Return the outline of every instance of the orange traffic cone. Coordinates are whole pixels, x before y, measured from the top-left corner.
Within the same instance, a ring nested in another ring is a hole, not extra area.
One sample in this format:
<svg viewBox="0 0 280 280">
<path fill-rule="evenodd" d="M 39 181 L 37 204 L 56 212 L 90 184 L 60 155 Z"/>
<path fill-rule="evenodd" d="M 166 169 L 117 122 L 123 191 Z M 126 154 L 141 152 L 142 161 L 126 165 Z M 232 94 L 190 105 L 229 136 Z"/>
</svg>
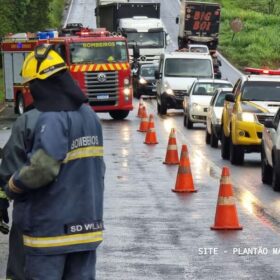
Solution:
<svg viewBox="0 0 280 280">
<path fill-rule="evenodd" d="M 182 145 L 181 155 L 180 158 L 180 162 L 178 170 L 175 188 L 171 191 L 178 192 L 195 192 L 198 191 L 194 189 L 193 176 L 192 178 L 190 163 L 188 155 L 187 145 Z"/>
<path fill-rule="evenodd" d="M 146 135 L 145 142 L 143 143 L 148 144 L 158 144 L 157 138 L 155 130 L 154 122 L 154 118 L 152 114 L 150 114 L 148 128 Z"/>
<path fill-rule="evenodd" d="M 241 230 L 242 226 L 239 224 L 238 217 L 233 194 L 232 186 L 230 178 L 230 173 L 228 167 L 223 167 L 220 183 L 220 186 L 217 204 L 216 208 L 215 223 L 211 228 L 213 230 Z"/>
<path fill-rule="evenodd" d="M 143 106 L 143 101 L 141 97 L 140 99 L 138 109 L 137 117 L 141 118 L 142 114 L 142 110 L 144 105 Z"/>
<path fill-rule="evenodd" d="M 173 128 L 172 127 L 170 134 L 167 149 L 165 160 L 165 161 L 162 163 L 171 165 L 173 164 L 177 164 L 179 163 L 179 159 L 178 155 L 176 139 L 175 133 L 175 129 Z"/>
<path fill-rule="evenodd" d="M 146 132 L 148 129 L 149 122 L 148 121 L 148 117 L 147 115 L 145 106 L 143 106 L 142 109 L 142 113 L 140 125 L 138 131 L 142 132 Z"/>
<path fill-rule="evenodd" d="M 147 111 L 146 110 L 146 106 L 145 108 L 144 103 L 141 107 L 140 112 L 140 118 L 141 118 L 146 116 L 148 119 Z"/>
</svg>

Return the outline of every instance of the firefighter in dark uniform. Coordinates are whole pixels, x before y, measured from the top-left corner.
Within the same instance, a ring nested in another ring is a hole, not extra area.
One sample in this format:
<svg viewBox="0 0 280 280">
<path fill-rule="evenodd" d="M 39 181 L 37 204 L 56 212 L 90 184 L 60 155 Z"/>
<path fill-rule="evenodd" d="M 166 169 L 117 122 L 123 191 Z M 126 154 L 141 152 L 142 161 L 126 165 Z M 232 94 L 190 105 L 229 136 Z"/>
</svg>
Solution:
<svg viewBox="0 0 280 280">
<path fill-rule="evenodd" d="M 22 73 L 23 81 L 29 84 L 35 107 L 41 112 L 36 124 L 34 139 L 28 161 L 25 165 L 14 173 L 5 188 L 6 194 L 11 198 L 17 201 L 17 206 L 13 212 L 13 222 L 22 229 L 25 254 L 25 279 L 31 280 L 40 279 L 48 280 L 57 279 L 77 279 L 90 280 L 95 279 L 96 248 L 102 242 L 103 220 L 103 199 L 105 166 L 103 159 L 103 140 L 101 124 L 95 112 L 85 103 L 86 99 L 82 92 L 72 78 L 62 58 L 53 50 L 51 45 L 40 45 L 27 56 L 23 64 Z"/>
<path fill-rule="evenodd" d="M 4 187 L 12 175 L 16 170 L 22 167 L 27 160 L 27 154 L 30 150 L 32 146 L 35 127 L 37 121 L 40 114 L 38 110 L 30 108 L 30 110 L 18 118 L 14 124 L 12 130 L 10 137 L 3 149 L 2 161 L 0 167 L 0 185 Z M 24 280 L 24 254 L 22 234 L 19 228 L 14 224 L 12 224 L 9 239 L 9 254 L 6 275 L 7 279 Z M 0 231 L 5 234 L 8 234 L 8 221 L 9 223 L 8 212 L 9 202 L 4 190 L 0 187 Z M 17 201 L 14 201 L 13 208 L 17 208 Z"/>
</svg>

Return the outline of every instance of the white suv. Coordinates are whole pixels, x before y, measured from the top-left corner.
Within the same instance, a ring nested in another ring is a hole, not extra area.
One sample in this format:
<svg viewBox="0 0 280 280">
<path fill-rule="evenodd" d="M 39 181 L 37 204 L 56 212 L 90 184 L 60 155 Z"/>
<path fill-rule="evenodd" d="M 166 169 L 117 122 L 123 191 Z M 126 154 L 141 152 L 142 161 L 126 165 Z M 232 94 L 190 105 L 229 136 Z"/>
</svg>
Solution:
<svg viewBox="0 0 280 280">
<path fill-rule="evenodd" d="M 215 91 L 215 89 L 223 87 L 223 88 L 227 87 L 232 88 L 232 84 L 229 81 L 217 79 L 201 79 L 194 81 L 192 85 L 188 94 L 184 98 L 183 106 L 184 112 L 184 125 L 189 129 L 193 128 L 193 123 L 206 123 L 206 118 L 209 105 L 212 97 Z"/>
<path fill-rule="evenodd" d="M 272 184 L 273 189 L 276 191 L 280 191 L 280 107 L 273 118 L 266 119 L 264 123 L 264 128 L 262 138 L 261 152 L 262 166 L 262 182 L 268 184 Z"/>
</svg>

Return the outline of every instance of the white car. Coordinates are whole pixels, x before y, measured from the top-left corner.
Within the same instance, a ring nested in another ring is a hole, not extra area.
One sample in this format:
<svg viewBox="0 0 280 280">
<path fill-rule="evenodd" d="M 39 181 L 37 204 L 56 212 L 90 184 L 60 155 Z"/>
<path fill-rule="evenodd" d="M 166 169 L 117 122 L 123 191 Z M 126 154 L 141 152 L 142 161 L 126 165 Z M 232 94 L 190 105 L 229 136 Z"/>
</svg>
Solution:
<svg viewBox="0 0 280 280">
<path fill-rule="evenodd" d="M 280 191 L 280 108 L 277 112 L 273 118 L 267 118 L 264 123 L 264 128 L 262 137 L 261 150 L 261 160 L 262 182 L 268 184 L 272 184 L 273 189 L 276 191 Z"/>
<path fill-rule="evenodd" d="M 212 97 L 214 93 L 217 88 L 232 88 L 232 84 L 227 80 L 213 79 L 199 79 L 194 81 L 187 96 L 184 96 L 183 106 L 184 112 L 184 125 L 189 129 L 193 128 L 193 123 L 206 123 L 206 118 L 209 105 Z"/>
<path fill-rule="evenodd" d="M 201 53 L 210 54 L 210 53 L 209 49 L 207 45 L 199 44 L 188 44 L 188 51 L 192 52 L 196 52 Z"/>
<path fill-rule="evenodd" d="M 208 108 L 206 119 L 206 134 L 205 138 L 206 144 L 210 144 L 212 148 L 213 147 L 218 147 L 218 142 L 220 138 L 221 128 L 221 121 L 224 103 L 225 98 L 226 94 L 231 93 L 232 93 L 233 88 L 217 88 L 210 102 L 210 104 Z"/>
</svg>

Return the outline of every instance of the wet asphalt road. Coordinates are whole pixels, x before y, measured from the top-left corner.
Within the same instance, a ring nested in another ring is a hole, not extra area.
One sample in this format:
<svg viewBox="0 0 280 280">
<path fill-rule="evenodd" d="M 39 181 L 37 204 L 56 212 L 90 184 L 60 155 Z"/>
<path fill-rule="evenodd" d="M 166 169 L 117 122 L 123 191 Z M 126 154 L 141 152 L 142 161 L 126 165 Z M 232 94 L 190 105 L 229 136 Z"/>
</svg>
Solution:
<svg viewBox="0 0 280 280">
<path fill-rule="evenodd" d="M 205 145 L 204 126 L 198 126 L 190 131 L 183 127 L 182 111 L 169 111 L 166 117 L 161 117 L 156 114 L 155 100 L 146 99 L 145 103 L 149 113 L 155 114 L 155 125 L 159 144 L 152 146 L 143 145 L 145 135 L 137 131 L 140 122 L 136 115 L 139 101 L 134 101 L 135 109 L 125 121 L 114 121 L 106 114 L 99 114 L 102 122 L 104 133 L 105 159 L 107 168 L 104 217 L 106 229 L 104 241 L 98 250 L 97 279 L 102 280 L 120 279 L 125 280 L 138 280 L 225 279 L 280 279 L 279 251 L 280 245 L 280 194 L 273 192 L 270 186 L 262 184 L 260 174 L 260 154 L 246 155 L 244 167 L 232 167 L 229 162 L 222 160 L 220 156 L 220 148 L 214 149 Z M 225 165 L 230 167 L 240 223 L 243 225 L 243 231 L 211 232 L 210 227 L 214 221 L 221 169 Z M 169 134 L 171 127 L 176 129 L 177 142 L 179 151 L 183 143 L 187 144 L 189 149 L 192 172 L 197 193 L 181 195 L 171 192 L 176 180 L 177 167 L 163 165 Z M 161 0 L 163 19 L 173 40 L 171 49 L 176 47 L 176 26 L 172 23 L 178 10 L 178 1 Z M 10 107 L 0 118 L 0 148 L 4 145 L 10 133 L 10 128 L 15 118 Z M 93 22 L 89 12 L 87 19 L 82 14 L 93 1 L 75 0 L 73 6 L 71 22 L 84 20 L 84 25 Z M 4 277 L 5 264 L 7 256 L 7 237 L 0 234 L 0 279 Z M 232 79 L 236 79 L 235 75 L 230 74 L 223 63 L 223 76 Z"/>
<path fill-rule="evenodd" d="M 245 165 L 241 167 L 234 167 L 220 158 L 220 149 L 213 149 L 204 144 L 204 129 L 202 125 L 190 131 L 183 127 L 183 120 L 181 111 L 170 111 L 166 117 L 159 117 L 156 113 L 155 100 L 148 99 L 144 101 L 149 113 L 154 113 L 156 132 L 159 144 L 150 146 L 144 144 L 145 134 L 138 132 L 139 120 L 136 116 L 139 101 L 135 100 L 135 109 L 125 121 L 114 121 L 106 114 L 98 114 L 103 124 L 106 167 L 106 181 L 104 218 L 106 227 L 104 241 L 98 251 L 97 279 L 107 280 L 116 279 L 150 279 L 154 280 L 171 279 L 226 279 L 244 279 L 280 279 L 279 253 L 280 227 L 279 223 L 280 211 L 280 194 L 272 191 L 270 187 L 262 184 L 260 177 L 260 158 L 258 154 L 246 155 Z M 211 231 L 210 227 L 214 221 L 221 169 L 225 165 L 229 166 L 231 171 L 240 223 L 245 227 L 242 231 L 231 231 L 223 232 Z M 169 134 L 171 127 L 176 127 L 176 137 L 179 151 L 183 143 L 187 144 L 189 149 L 192 172 L 197 193 L 181 195 L 170 192 L 175 185 L 177 173 L 177 166 L 167 166 L 161 163 L 165 157 Z M 6 118 L 2 116 L 0 135 L 1 147 L 9 135 L 13 116 Z M 0 235 L 0 280 L 4 273 L 5 260 L 7 255 L 7 238 Z"/>
</svg>

